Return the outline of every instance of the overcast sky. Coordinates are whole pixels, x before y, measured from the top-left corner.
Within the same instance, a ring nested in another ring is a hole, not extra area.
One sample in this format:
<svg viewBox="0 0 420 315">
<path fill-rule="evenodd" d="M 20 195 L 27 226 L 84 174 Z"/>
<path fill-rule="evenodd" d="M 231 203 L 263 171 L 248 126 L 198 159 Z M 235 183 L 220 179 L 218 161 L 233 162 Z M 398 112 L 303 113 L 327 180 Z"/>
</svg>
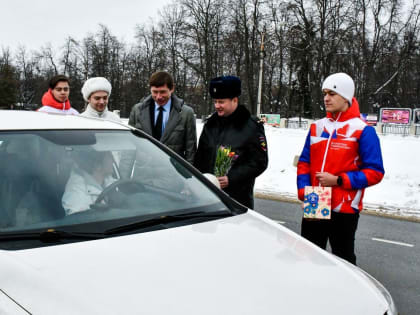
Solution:
<svg viewBox="0 0 420 315">
<path fill-rule="evenodd" d="M 149 23 L 149 18 L 158 19 L 158 10 L 173 1 L 169 0 L 70 0 L 66 1 L 50 0 L 1 0 L 0 34 L 0 48 L 10 47 L 13 52 L 19 45 L 23 45 L 30 50 L 37 50 L 48 43 L 52 44 L 54 48 L 58 48 L 65 43 L 65 39 L 69 36 L 79 40 L 85 37 L 89 32 L 94 33 L 99 29 L 99 24 L 104 24 L 109 28 L 112 34 L 129 43 L 134 41 L 134 29 L 136 24 Z"/>
</svg>

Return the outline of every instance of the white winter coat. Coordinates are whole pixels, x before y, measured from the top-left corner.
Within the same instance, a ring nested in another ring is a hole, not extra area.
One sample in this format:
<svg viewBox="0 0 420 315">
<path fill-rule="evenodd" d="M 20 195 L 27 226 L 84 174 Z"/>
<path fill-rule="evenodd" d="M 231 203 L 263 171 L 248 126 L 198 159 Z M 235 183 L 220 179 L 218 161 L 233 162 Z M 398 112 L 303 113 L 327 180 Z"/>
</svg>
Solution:
<svg viewBox="0 0 420 315">
<path fill-rule="evenodd" d="M 76 168 L 72 170 L 69 180 L 68 179 L 62 199 L 62 205 L 67 216 L 68 215 L 78 212 L 88 210 L 91 204 L 93 204 L 104 188 L 116 181 L 111 175 L 105 178 L 103 187 L 87 172 L 79 168 Z"/>
<path fill-rule="evenodd" d="M 53 107 L 49 106 L 43 106 L 36 111 L 40 112 L 55 113 L 59 114 L 74 115 L 79 115 L 79 112 L 73 108 L 71 107 L 68 109 L 57 109 Z"/>
<path fill-rule="evenodd" d="M 94 109 L 90 104 L 88 104 L 85 111 L 82 113 L 80 114 L 83 116 L 97 118 L 113 121 L 121 123 L 122 122 L 119 116 L 112 112 L 108 110 L 107 106 L 103 112 L 99 112 Z"/>
</svg>

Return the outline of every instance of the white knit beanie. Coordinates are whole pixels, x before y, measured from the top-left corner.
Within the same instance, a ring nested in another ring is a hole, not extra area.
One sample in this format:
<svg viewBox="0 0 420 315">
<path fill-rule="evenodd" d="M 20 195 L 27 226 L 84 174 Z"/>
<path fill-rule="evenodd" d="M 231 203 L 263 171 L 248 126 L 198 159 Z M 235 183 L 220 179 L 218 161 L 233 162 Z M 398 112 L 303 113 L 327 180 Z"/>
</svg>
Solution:
<svg viewBox="0 0 420 315">
<path fill-rule="evenodd" d="M 327 77 L 324 81 L 322 86 L 322 90 L 327 89 L 335 92 L 340 95 L 347 100 L 352 105 L 352 99 L 354 95 L 355 87 L 353 79 L 349 75 L 345 73 L 336 73 Z"/>
<path fill-rule="evenodd" d="M 106 78 L 102 77 L 94 77 L 87 80 L 86 81 L 83 86 L 81 90 L 81 92 L 85 101 L 88 102 L 88 100 L 91 94 L 98 91 L 104 91 L 108 93 L 108 97 L 109 97 L 111 93 L 112 87 L 110 83 Z"/>
</svg>

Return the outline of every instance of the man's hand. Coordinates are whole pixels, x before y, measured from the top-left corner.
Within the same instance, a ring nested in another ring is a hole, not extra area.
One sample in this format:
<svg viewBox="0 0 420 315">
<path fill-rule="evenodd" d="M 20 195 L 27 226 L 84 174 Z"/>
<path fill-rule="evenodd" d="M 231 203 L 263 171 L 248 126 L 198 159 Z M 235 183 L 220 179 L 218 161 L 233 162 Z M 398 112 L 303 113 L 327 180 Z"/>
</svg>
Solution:
<svg viewBox="0 0 420 315">
<path fill-rule="evenodd" d="M 317 172 L 316 175 L 316 177 L 319 181 L 321 185 L 325 187 L 329 187 L 336 186 L 337 184 L 337 180 L 338 176 L 333 175 L 327 172 Z"/>
<path fill-rule="evenodd" d="M 223 189 L 227 187 L 228 187 L 229 183 L 228 177 L 227 176 L 223 176 L 221 177 L 217 177 L 218 180 L 220 185 L 220 188 Z"/>
</svg>

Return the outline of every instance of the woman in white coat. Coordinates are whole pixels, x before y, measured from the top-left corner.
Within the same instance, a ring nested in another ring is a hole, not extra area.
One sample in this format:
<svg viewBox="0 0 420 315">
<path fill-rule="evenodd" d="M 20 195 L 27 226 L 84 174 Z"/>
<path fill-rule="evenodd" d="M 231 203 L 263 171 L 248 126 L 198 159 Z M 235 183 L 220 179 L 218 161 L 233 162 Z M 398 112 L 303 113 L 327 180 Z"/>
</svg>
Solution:
<svg viewBox="0 0 420 315">
<path fill-rule="evenodd" d="M 104 119 L 122 123 L 119 116 L 112 112 L 108 110 L 108 103 L 111 93 L 112 87 L 110 83 L 106 78 L 102 77 L 95 77 L 87 80 L 84 84 L 81 90 L 84 99 L 88 104 L 85 111 L 80 115 L 84 116 Z"/>
<path fill-rule="evenodd" d="M 88 151 L 86 152 L 79 152 L 77 158 L 77 165 L 72 171 L 69 179 L 66 185 L 62 200 L 62 204 L 66 214 L 69 215 L 78 212 L 88 210 L 90 209 L 90 205 L 94 203 L 100 194 L 105 188 L 117 180 L 112 177 L 113 171 L 113 155 L 109 152 Z"/>
</svg>

